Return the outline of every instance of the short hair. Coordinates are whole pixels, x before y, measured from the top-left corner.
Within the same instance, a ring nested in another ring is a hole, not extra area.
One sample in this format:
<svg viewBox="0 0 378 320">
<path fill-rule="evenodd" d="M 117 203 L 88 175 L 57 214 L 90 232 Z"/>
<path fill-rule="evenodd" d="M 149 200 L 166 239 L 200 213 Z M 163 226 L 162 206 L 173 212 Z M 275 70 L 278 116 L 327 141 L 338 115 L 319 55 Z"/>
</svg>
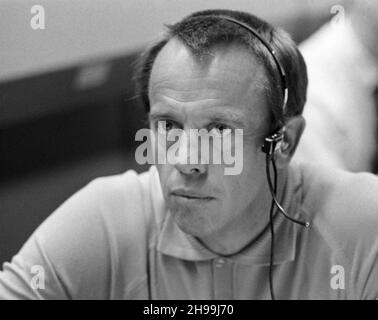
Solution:
<svg viewBox="0 0 378 320">
<path fill-rule="evenodd" d="M 158 54 L 171 38 L 177 38 L 195 54 L 200 56 L 216 45 L 223 44 L 233 45 L 237 44 L 246 47 L 257 60 L 258 62 L 263 64 L 268 82 L 264 87 L 268 103 L 271 111 L 272 121 L 270 130 L 275 131 L 282 127 L 289 118 L 302 114 L 305 102 L 308 81 L 305 62 L 295 43 L 287 33 L 281 29 L 273 26 L 251 14 L 245 12 L 217 9 L 219 10 L 207 10 L 193 13 L 174 25 L 167 25 L 168 30 L 160 40 L 151 46 L 141 55 L 137 64 L 135 76 L 137 96 L 140 98 L 146 112 L 150 112 L 150 103 L 148 93 L 150 76 L 153 64 Z M 282 110 L 283 103 L 282 84 L 277 66 L 270 52 L 259 39 L 246 29 L 234 23 L 221 18 L 221 16 L 227 16 L 238 20 L 253 28 L 264 40 L 268 42 L 275 52 L 276 56 L 286 73 L 286 80 L 289 94 L 287 104 L 286 111 Z"/>
</svg>

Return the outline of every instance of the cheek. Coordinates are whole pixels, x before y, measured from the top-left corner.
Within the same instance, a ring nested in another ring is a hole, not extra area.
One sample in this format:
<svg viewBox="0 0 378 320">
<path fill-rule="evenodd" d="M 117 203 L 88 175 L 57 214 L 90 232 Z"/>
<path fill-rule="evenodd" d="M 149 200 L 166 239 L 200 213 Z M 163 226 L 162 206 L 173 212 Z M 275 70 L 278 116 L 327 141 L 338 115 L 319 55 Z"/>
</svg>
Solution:
<svg viewBox="0 0 378 320">
<path fill-rule="evenodd" d="M 257 194 L 264 183 L 265 179 L 265 158 L 263 153 L 259 154 L 253 150 L 255 152 L 245 152 L 243 160 L 243 169 L 239 175 L 226 177 L 225 182 L 227 188 L 233 199 L 244 199 L 253 197 L 253 195 Z"/>
<path fill-rule="evenodd" d="M 164 195 L 166 192 L 167 186 L 171 171 L 172 171 L 172 167 L 168 165 L 157 164 L 156 167 L 159 174 L 159 176 L 161 187 Z"/>
<path fill-rule="evenodd" d="M 248 143 L 245 147 L 243 151 L 243 171 L 241 172 L 241 176 L 256 179 L 261 173 L 261 172 L 265 170 L 265 154 L 261 150 L 261 144 L 257 143 L 254 141 L 249 141 L 245 142 Z"/>
<path fill-rule="evenodd" d="M 225 184 L 227 191 L 227 201 L 226 205 L 234 205 L 238 206 L 250 199 L 253 192 L 256 187 L 256 184 L 253 177 L 247 174 L 238 177 L 234 177 L 226 180 L 224 184 Z"/>
</svg>

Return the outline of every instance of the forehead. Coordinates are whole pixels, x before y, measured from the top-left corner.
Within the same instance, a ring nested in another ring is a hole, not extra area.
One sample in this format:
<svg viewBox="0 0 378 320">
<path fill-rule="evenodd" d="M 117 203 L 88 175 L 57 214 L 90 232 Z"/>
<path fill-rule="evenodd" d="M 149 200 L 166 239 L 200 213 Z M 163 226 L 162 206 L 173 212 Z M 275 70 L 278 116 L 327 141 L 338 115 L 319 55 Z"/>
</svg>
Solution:
<svg viewBox="0 0 378 320">
<path fill-rule="evenodd" d="M 244 47 L 235 45 L 229 46 L 218 46 L 210 49 L 208 53 L 197 56 L 179 40 L 174 38 L 170 40 L 158 55 L 152 68 L 149 85 L 149 94 L 152 112 L 157 108 L 161 108 L 164 102 L 181 109 L 180 111 L 196 110 L 216 111 L 216 108 L 230 108 L 237 112 L 251 115 L 251 118 L 260 119 L 265 118 L 268 112 L 265 94 L 266 78 L 263 66 Z"/>
<path fill-rule="evenodd" d="M 177 38 L 173 38 L 164 46 L 155 59 L 152 69 L 150 79 L 150 87 L 156 84 L 155 81 L 169 81 L 173 79 L 182 81 L 186 77 L 190 76 L 200 78 L 211 78 L 219 83 L 226 79 L 229 87 L 233 85 L 241 90 L 252 88 L 252 89 L 266 80 L 264 68 L 250 52 L 241 45 L 218 45 L 212 48 L 200 55 L 195 54 Z"/>
</svg>

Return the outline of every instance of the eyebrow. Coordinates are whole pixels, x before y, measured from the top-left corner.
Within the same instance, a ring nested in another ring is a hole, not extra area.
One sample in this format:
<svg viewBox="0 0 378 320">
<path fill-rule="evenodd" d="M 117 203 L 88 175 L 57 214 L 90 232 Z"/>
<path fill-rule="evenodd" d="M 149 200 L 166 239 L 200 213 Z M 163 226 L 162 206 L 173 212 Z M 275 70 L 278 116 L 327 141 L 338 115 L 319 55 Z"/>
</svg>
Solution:
<svg viewBox="0 0 378 320">
<path fill-rule="evenodd" d="M 175 119 L 179 118 L 179 114 L 177 112 L 169 111 L 163 110 L 165 111 L 151 111 L 148 115 L 148 120 L 151 122 L 156 121 L 162 119 Z"/>
<path fill-rule="evenodd" d="M 215 122 L 219 122 L 233 125 L 236 128 L 247 128 L 247 123 L 244 116 L 238 114 L 231 111 L 219 111 L 209 114 L 204 113 L 203 118 L 207 119 L 209 123 Z M 152 122 L 162 119 L 171 119 L 176 120 L 180 119 L 180 113 L 173 110 L 162 110 L 160 111 L 151 111 L 148 116 L 148 120 Z"/>
<path fill-rule="evenodd" d="M 245 120 L 245 116 L 240 115 L 236 113 L 228 111 L 223 111 L 221 112 L 217 112 L 210 115 L 208 119 L 212 122 L 218 122 L 231 124 L 236 128 L 247 128 L 247 123 Z"/>
</svg>

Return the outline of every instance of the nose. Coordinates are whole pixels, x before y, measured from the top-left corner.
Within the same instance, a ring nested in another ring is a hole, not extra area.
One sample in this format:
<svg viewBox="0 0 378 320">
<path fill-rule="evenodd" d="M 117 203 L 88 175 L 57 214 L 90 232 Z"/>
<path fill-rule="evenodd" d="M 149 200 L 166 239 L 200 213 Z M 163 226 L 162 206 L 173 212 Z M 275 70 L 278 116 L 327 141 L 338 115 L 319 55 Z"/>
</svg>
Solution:
<svg viewBox="0 0 378 320">
<path fill-rule="evenodd" d="M 207 165 L 205 164 L 176 164 L 175 166 L 177 170 L 181 173 L 185 175 L 199 175 L 204 174 L 207 170 Z"/>
<path fill-rule="evenodd" d="M 178 157 L 179 161 L 175 163 L 176 169 L 181 173 L 185 175 L 200 175 L 205 173 L 208 169 L 208 165 L 205 159 L 205 162 L 198 161 L 201 157 L 201 147 L 196 143 L 189 138 L 190 133 L 183 131 L 183 135 L 180 137 Z"/>
</svg>

